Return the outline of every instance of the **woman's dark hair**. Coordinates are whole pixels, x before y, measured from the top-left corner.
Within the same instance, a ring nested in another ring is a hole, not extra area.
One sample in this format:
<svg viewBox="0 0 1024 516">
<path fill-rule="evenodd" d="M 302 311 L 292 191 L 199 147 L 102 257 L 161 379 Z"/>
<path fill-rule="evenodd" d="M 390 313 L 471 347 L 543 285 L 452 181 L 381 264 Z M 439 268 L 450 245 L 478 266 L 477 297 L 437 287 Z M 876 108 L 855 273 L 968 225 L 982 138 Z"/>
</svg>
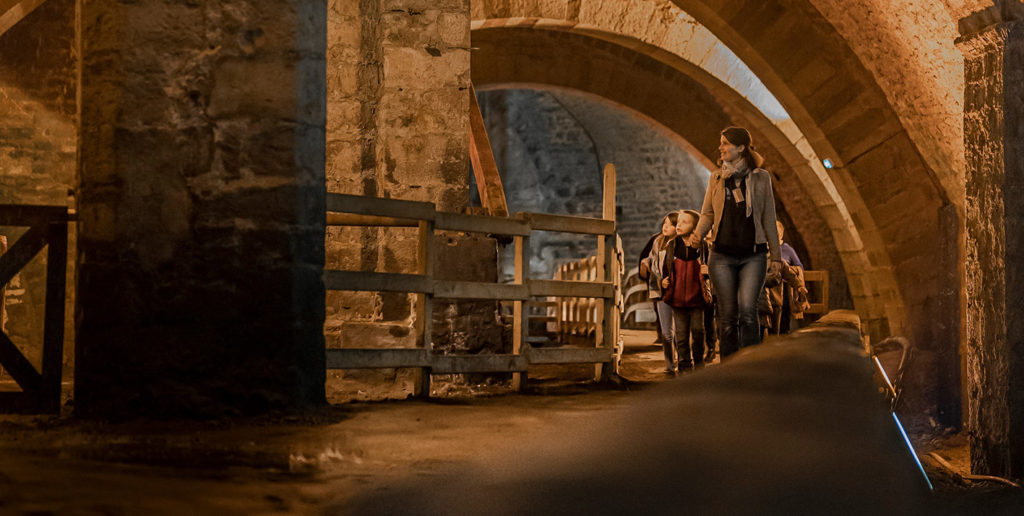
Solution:
<svg viewBox="0 0 1024 516">
<path fill-rule="evenodd" d="M 747 164 L 750 169 L 754 169 L 762 167 L 764 163 L 764 159 L 760 154 L 756 152 L 749 131 L 742 127 L 728 127 L 720 133 L 728 142 L 736 146 L 745 146 L 741 156 L 745 159 Z"/>
</svg>

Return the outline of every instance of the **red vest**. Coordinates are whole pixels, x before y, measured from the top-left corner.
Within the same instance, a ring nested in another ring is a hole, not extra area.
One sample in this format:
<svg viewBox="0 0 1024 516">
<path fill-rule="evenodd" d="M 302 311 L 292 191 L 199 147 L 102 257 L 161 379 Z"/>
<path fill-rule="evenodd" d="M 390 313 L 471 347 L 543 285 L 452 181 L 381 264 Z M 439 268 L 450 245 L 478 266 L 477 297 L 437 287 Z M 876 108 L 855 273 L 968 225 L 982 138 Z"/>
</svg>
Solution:
<svg viewBox="0 0 1024 516">
<path fill-rule="evenodd" d="M 679 258 L 673 258 L 672 269 L 669 286 L 664 290 L 662 301 L 673 307 L 680 308 L 702 308 L 705 304 L 701 290 L 700 279 L 700 261 L 696 259 L 690 260 L 683 260 Z"/>
</svg>

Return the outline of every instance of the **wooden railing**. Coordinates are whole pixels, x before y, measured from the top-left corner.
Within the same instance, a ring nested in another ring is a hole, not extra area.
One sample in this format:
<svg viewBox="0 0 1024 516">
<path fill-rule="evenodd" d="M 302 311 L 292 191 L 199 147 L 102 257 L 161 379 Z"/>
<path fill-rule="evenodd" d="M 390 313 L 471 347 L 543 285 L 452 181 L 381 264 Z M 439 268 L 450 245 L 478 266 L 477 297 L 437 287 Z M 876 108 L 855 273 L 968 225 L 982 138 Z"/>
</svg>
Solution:
<svg viewBox="0 0 1024 516">
<path fill-rule="evenodd" d="M 615 236 L 615 220 L 611 220 L 522 212 L 511 218 L 438 212 L 431 203 L 331 194 L 327 194 L 328 225 L 418 227 L 417 274 L 407 274 L 330 270 L 324 272 L 326 289 L 345 291 L 405 292 L 418 294 L 416 320 L 417 348 L 391 349 L 330 349 L 326 351 L 328 369 L 399 368 L 417 368 L 414 396 L 429 396 L 431 374 L 513 372 L 513 388 L 525 388 L 527 367 L 536 364 L 597 363 L 595 374 L 601 376 L 615 372 L 614 347 L 618 340 L 619 311 L 617 306 L 615 245 L 605 245 L 608 239 Z M 513 302 L 513 339 L 511 354 L 447 355 L 435 353 L 431 345 L 432 302 L 435 297 L 450 299 L 504 300 Z M 434 280 L 434 232 L 442 230 L 513 237 L 515 248 L 515 281 L 511 284 Z M 530 322 L 525 308 L 534 298 L 596 298 L 595 344 L 593 348 L 532 348 L 527 343 Z M 598 236 L 598 252 L 594 277 L 588 281 L 529 279 L 530 235 L 535 231 L 562 232 Z M 610 169 L 610 178 L 614 186 L 614 169 Z"/>
<path fill-rule="evenodd" d="M 809 298 L 810 308 L 804 311 L 805 314 L 823 315 L 829 311 L 829 271 L 825 270 L 809 270 L 804 272 L 804 281 L 809 293 Z"/>
<path fill-rule="evenodd" d="M 551 297 L 547 302 L 549 319 L 555 327 L 553 329 L 563 344 L 588 340 L 600 330 L 598 324 L 599 312 L 602 306 L 602 300 L 595 298 L 567 298 Z M 597 255 L 560 265 L 554 275 L 554 280 L 575 281 L 596 281 L 600 274 L 601 267 Z M 620 315 L 622 310 L 622 287 L 623 257 L 621 241 L 617 238 L 615 250 L 615 270 L 613 281 L 617 295 L 615 301 Z"/>
<path fill-rule="evenodd" d="M 66 267 L 68 232 L 68 211 L 66 207 L 50 206 L 0 205 L 0 226 L 27 226 L 28 230 L 0 256 L 0 287 L 5 287 L 43 248 L 47 246 L 45 308 L 41 368 L 37 370 L 4 332 L 0 330 L 0 365 L 22 390 L 18 392 L 0 392 L 0 413 L 57 413 L 60 409 L 65 299 Z"/>
</svg>

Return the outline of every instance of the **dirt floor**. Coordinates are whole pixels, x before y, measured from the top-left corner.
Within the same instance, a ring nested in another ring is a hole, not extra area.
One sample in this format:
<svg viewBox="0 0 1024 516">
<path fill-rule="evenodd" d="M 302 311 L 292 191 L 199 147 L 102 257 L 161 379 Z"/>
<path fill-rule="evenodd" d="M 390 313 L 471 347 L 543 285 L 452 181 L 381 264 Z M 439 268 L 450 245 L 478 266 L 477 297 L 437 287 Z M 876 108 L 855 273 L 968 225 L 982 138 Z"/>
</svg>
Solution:
<svg viewBox="0 0 1024 516">
<path fill-rule="evenodd" d="M 317 414 L 242 421 L 95 423 L 64 418 L 0 416 L 0 514 L 79 514 L 86 515 L 175 514 L 348 514 L 348 503 L 357 496 L 384 490 L 398 480 L 437 475 L 443 468 L 470 463 L 479 455 L 580 425 L 589 415 L 628 407 L 636 392 L 671 378 L 665 372 L 660 348 L 653 345 L 654 333 L 627 332 L 622 372 L 631 382 L 625 386 L 603 387 L 584 383 L 592 367 L 572 371 L 574 380 L 564 380 L 566 370 L 531 370 L 534 389 L 529 394 L 511 394 L 502 384 L 450 389 L 448 396 L 426 401 L 413 400 L 339 403 Z M 960 479 L 927 458 L 923 461 L 936 486 L 936 493 L 952 514 L 1024 514 L 1022 490 Z M 966 468 L 966 447 L 962 436 L 917 436 L 922 453 L 939 452 L 956 468 Z"/>
</svg>

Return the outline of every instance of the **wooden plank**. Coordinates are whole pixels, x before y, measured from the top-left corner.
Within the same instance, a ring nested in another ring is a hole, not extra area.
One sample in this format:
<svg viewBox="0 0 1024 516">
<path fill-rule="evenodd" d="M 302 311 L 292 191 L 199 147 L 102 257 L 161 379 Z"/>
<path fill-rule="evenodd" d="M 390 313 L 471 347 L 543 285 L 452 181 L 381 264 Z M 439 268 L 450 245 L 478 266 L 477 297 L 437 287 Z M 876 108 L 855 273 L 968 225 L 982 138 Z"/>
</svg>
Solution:
<svg viewBox="0 0 1024 516">
<path fill-rule="evenodd" d="M 420 348 L 374 349 L 349 349 L 326 349 L 326 356 L 327 369 L 368 369 L 391 368 L 422 367 L 429 366 L 430 362 L 427 350 Z"/>
<path fill-rule="evenodd" d="M 579 234 L 604 235 L 613 235 L 615 231 L 615 222 L 602 219 L 538 213 L 520 213 L 516 216 L 528 222 L 534 231 L 548 231 Z"/>
<path fill-rule="evenodd" d="M 509 213 L 505 194 L 502 182 L 493 153 L 474 87 L 470 85 L 470 111 L 469 115 L 470 129 L 469 133 L 470 141 L 469 149 L 472 168 L 483 207 L 492 215 L 500 217 L 507 217 Z"/>
<path fill-rule="evenodd" d="M 60 222 L 49 225 L 44 318 L 43 351 L 41 370 L 42 391 L 40 393 L 40 410 L 49 413 L 60 413 L 60 408 L 64 334 L 67 251 L 68 228 L 66 223 Z"/>
<path fill-rule="evenodd" d="M 324 282 L 327 289 L 332 290 L 387 292 L 429 293 L 433 292 L 433 282 L 429 277 L 421 275 L 380 273 L 374 272 L 352 271 L 324 270 Z"/>
<path fill-rule="evenodd" d="M 435 253 L 435 239 L 434 226 L 431 221 L 420 221 L 418 232 L 417 257 L 417 272 L 429 280 L 433 280 Z M 416 317 L 415 325 L 417 332 L 417 344 L 429 357 L 432 347 L 433 297 L 430 292 L 417 294 L 416 300 L 417 304 L 415 313 Z M 431 370 L 427 367 L 423 367 L 416 370 L 414 374 L 414 382 L 413 397 L 430 397 Z"/>
<path fill-rule="evenodd" d="M 415 219 L 384 217 L 346 213 L 326 213 L 326 226 L 333 226 L 378 227 L 418 227 L 420 221 Z"/>
<path fill-rule="evenodd" d="M 52 222 L 68 221 L 68 212 L 67 208 L 63 206 L 41 205 L 22 205 L 0 204 L 0 226 L 34 226 Z"/>
<path fill-rule="evenodd" d="M 28 361 L 13 342 L 8 337 L 5 333 L 0 332 L 0 364 L 5 370 L 17 383 L 24 391 L 35 394 L 41 391 L 42 383 L 42 377 L 32 364 Z"/>
<path fill-rule="evenodd" d="M 618 335 L 616 325 L 618 314 L 616 307 L 619 279 L 616 252 L 617 235 L 599 237 L 598 242 L 597 265 L 598 281 L 613 283 L 613 297 L 604 299 L 595 303 L 595 342 L 597 348 L 602 348 L 611 352 L 616 344 Z M 616 218 L 616 171 L 614 165 L 610 163 L 603 169 L 603 201 L 602 218 L 614 223 Z M 614 371 L 614 363 L 609 352 L 609 362 L 595 364 L 595 380 L 600 381 L 608 378 Z"/>
<path fill-rule="evenodd" d="M 0 12 L 0 37 L 4 34 L 46 1 L 47 0 L 22 0 L 8 6 L 0 6 L 4 8 Z"/>
<path fill-rule="evenodd" d="M 439 230 L 459 231 L 473 233 L 510 236 L 528 236 L 531 230 L 530 225 L 523 220 L 510 218 L 437 212 L 435 219 L 435 227 Z"/>
<path fill-rule="evenodd" d="M 526 371 L 528 367 L 527 357 L 513 354 L 492 354 L 488 355 L 431 355 L 431 371 L 435 374 L 480 373 L 491 373 L 508 372 L 521 373 Z"/>
<path fill-rule="evenodd" d="M 512 350 L 513 355 L 520 356 L 529 349 L 529 320 L 526 314 L 526 307 L 525 300 L 518 300 L 514 302 L 513 319 L 513 327 Z M 529 289 L 529 267 L 531 250 L 529 235 L 514 237 L 515 252 L 514 263 L 514 280 L 517 285 Z M 528 374 L 524 371 L 513 374 L 512 383 L 513 390 L 521 392 L 527 388 L 528 382 Z"/>
<path fill-rule="evenodd" d="M 19 271 L 27 265 L 42 249 L 46 245 L 47 229 L 45 224 L 40 224 L 29 228 L 0 258 L 0 285 L 6 286 Z"/>
<path fill-rule="evenodd" d="M 525 285 L 450 281 L 435 281 L 433 292 L 435 297 L 449 299 L 471 299 L 494 300 L 527 300 L 530 295 L 530 289 Z"/>
<path fill-rule="evenodd" d="M 530 295 L 539 297 L 548 296 L 590 298 L 606 298 L 610 299 L 614 297 L 614 288 L 612 283 L 606 282 L 574 281 L 546 280 L 529 280 Z"/>
<path fill-rule="evenodd" d="M 821 300 L 817 302 L 809 302 L 810 307 L 803 313 L 808 314 L 823 314 L 828 312 L 829 286 L 829 278 L 828 271 L 815 271 L 804 271 L 804 278 L 805 284 L 814 283 L 820 283 L 820 288 Z"/>
<path fill-rule="evenodd" d="M 600 363 L 611 361 L 612 350 L 608 348 L 532 348 L 528 354 L 529 361 L 530 365 L 551 364 Z"/>
<path fill-rule="evenodd" d="M 431 203 L 350 195 L 333 193 L 327 193 L 326 206 L 328 212 L 346 213 L 384 217 L 403 218 L 422 220 L 433 220 L 435 216 L 435 206 Z"/>
<path fill-rule="evenodd" d="M 6 291 L 6 285 L 0 283 L 0 331 L 6 331 L 6 309 L 5 305 Z M 0 256 L 7 252 L 7 241 L 6 236 L 0 235 Z M 4 376 L 2 370 L 0 370 L 0 377 Z"/>
</svg>

